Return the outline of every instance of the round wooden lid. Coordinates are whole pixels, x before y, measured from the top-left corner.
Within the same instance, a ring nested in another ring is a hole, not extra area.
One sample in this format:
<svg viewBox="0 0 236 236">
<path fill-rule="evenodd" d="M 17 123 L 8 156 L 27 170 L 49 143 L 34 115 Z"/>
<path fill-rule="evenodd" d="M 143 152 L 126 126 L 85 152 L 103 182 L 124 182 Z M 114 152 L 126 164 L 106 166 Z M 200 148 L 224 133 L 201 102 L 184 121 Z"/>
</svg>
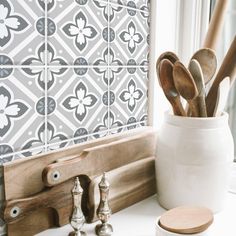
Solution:
<svg viewBox="0 0 236 236">
<path fill-rule="evenodd" d="M 160 217 L 159 224 L 162 228 L 168 231 L 176 233 L 185 234 L 189 234 L 200 233 L 204 231 L 212 224 L 214 217 L 212 212 L 210 209 L 202 207 L 197 207 L 181 206 L 183 207 L 178 207 L 170 210 L 165 213 Z"/>
</svg>

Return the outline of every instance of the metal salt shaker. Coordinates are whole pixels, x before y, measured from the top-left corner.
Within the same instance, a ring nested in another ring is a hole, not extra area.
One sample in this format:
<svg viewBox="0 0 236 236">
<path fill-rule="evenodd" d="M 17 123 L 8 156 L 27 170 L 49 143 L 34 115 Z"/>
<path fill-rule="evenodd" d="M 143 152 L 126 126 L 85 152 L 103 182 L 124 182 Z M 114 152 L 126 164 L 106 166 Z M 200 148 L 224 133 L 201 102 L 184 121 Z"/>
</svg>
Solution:
<svg viewBox="0 0 236 236">
<path fill-rule="evenodd" d="M 77 176 L 76 178 L 74 187 L 72 191 L 73 201 L 73 211 L 72 216 L 70 222 L 71 226 L 73 227 L 74 231 L 69 234 L 69 236 L 86 236 L 86 233 L 82 231 L 80 231 L 82 227 L 85 222 L 85 218 L 82 211 L 81 206 L 82 196 L 83 190 L 80 184 L 79 178 Z"/>
<path fill-rule="evenodd" d="M 103 173 L 103 174 L 100 184 L 99 182 L 100 198 L 100 202 L 97 211 L 97 215 L 100 220 L 101 220 L 102 224 L 98 224 L 95 229 L 96 234 L 99 236 L 111 236 L 113 232 L 113 228 L 109 223 L 108 225 L 108 221 L 111 215 L 111 211 L 108 200 L 109 190 L 109 182 L 107 181 L 105 173 Z"/>
</svg>

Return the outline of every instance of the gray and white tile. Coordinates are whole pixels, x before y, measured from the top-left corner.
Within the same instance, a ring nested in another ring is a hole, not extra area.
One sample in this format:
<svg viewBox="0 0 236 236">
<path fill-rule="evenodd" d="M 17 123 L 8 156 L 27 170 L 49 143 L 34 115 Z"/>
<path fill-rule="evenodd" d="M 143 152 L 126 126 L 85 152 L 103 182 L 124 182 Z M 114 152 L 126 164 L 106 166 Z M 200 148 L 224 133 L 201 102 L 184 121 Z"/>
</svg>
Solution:
<svg viewBox="0 0 236 236">
<path fill-rule="evenodd" d="M 40 86 L 37 78 L 28 76 L 22 69 L 18 69 L 14 68 L 9 76 L 4 78 L 0 79 L 0 136 L 1 149 L 3 155 L 9 152 L 17 152 L 26 149 L 41 146 L 41 143 L 37 142 L 31 143 L 29 146 L 29 141 L 35 135 L 35 131 L 44 121 L 45 115 L 41 108 L 41 104 L 44 103 L 44 90 Z"/>
<path fill-rule="evenodd" d="M 123 68 L 121 73 L 115 77 L 114 83 L 110 87 L 110 92 L 114 97 L 111 104 L 110 111 L 114 116 L 114 120 L 118 120 L 121 122 L 121 126 L 131 125 L 134 123 L 145 122 L 147 118 L 148 108 L 148 97 L 147 99 L 148 91 L 148 79 L 146 75 L 142 72 L 140 68 L 136 68 L 136 72 L 129 73 L 128 70 L 130 68 Z M 114 127 L 110 126 L 111 130 Z"/>
<path fill-rule="evenodd" d="M 142 127 L 147 126 L 147 120 L 143 121 L 145 122 L 135 123 L 131 123 L 125 126 L 120 127 L 117 129 L 113 129 L 109 131 L 109 133 L 110 135 L 123 132 L 128 131 L 134 129 L 136 129 Z"/>
<path fill-rule="evenodd" d="M 23 64 L 28 66 L 29 67 L 23 69 L 26 74 L 32 77 L 37 77 L 38 83 L 42 89 L 46 88 L 49 89 L 53 86 L 57 77 L 63 75 L 67 69 L 67 64 L 65 60 L 60 56 L 58 56 L 58 54 L 55 48 L 51 44 L 47 43 L 45 48 L 45 44 L 39 45 L 37 52 L 37 55 L 33 56 L 33 55 L 29 56 L 23 63 Z M 46 72 L 45 67 L 43 67 L 44 63 L 44 55 L 47 55 L 47 63 L 51 63 L 51 67 L 47 66 L 48 70 L 47 75 L 47 82 L 46 85 L 44 79 L 45 75 L 44 73 Z M 33 67 L 33 63 L 38 65 L 37 67 Z"/>
<path fill-rule="evenodd" d="M 129 9 L 125 8 L 121 8 L 121 9 L 114 17 L 110 22 L 110 48 L 114 53 L 117 60 L 121 61 L 122 65 L 126 66 L 130 64 L 139 65 L 143 66 L 144 61 L 148 61 L 149 47 L 149 25 L 148 17 L 142 12 L 135 11 L 135 14 L 131 13 Z"/>
<path fill-rule="evenodd" d="M 45 146 L 38 146 L 40 147 L 32 148 L 31 148 L 27 150 L 25 150 L 15 154 L 13 158 L 13 160 L 15 160 L 22 159 L 22 158 L 34 156 L 42 154 L 46 152 L 46 150 Z"/>
<path fill-rule="evenodd" d="M 20 65 L 24 59 L 29 53 L 34 52 L 39 44 L 43 43 L 45 39 L 44 35 L 41 31 L 45 24 L 45 12 L 43 8 L 44 3 L 40 0 L 31 1 L 27 0 L 1 0 L 0 3 L 0 58 L 6 56 L 9 58 L 4 62 L 9 65 L 13 64 L 16 65 Z"/>
<path fill-rule="evenodd" d="M 48 12 L 48 18 L 56 27 L 48 36 L 48 41 L 57 49 L 58 55 L 62 57 L 70 65 L 81 65 L 85 66 L 94 64 L 98 57 L 101 57 L 107 47 L 108 35 L 108 22 L 106 12 L 104 9 L 108 3 L 91 0 L 86 1 L 86 0 L 68 0 L 64 1 L 53 1 L 53 7 Z"/>
<path fill-rule="evenodd" d="M 47 1 L 47 32 L 45 32 L 45 0 L 16 0 L 2 0 L 0 4 L 0 29 L 7 31 L 6 35 L 0 39 L 0 90 L 3 101 L 0 105 L 0 155 L 4 157 L 1 161 L 6 162 L 26 156 L 39 154 L 47 151 L 65 147 L 77 143 L 86 141 L 90 138 L 99 138 L 115 132 L 121 132 L 125 127 L 135 127 L 135 123 L 146 122 L 147 116 L 147 98 L 149 39 L 149 16 L 148 9 L 140 9 L 146 4 L 145 0 L 133 1 L 119 1 L 69 0 Z M 9 22 L 5 20 L 9 16 L 18 23 L 19 28 L 7 29 Z M 135 93 L 137 89 L 139 96 L 131 99 L 131 93 Z M 14 69 L 14 65 L 24 65 L 22 69 Z M 17 133 L 13 135 L 12 129 L 17 130 Z M 94 68 L 88 67 L 93 64 Z"/>
<path fill-rule="evenodd" d="M 150 9 L 150 0 L 110 0 L 110 3 L 113 5 L 122 5 L 128 8 L 130 8 L 131 11 L 141 10 L 142 11 L 147 11 L 147 13 Z"/>
<path fill-rule="evenodd" d="M 106 113 L 108 109 L 108 105 L 104 95 L 107 90 L 107 86 L 103 79 L 102 75 L 96 72 L 95 68 L 69 68 L 63 75 L 58 77 L 52 89 L 48 91 L 48 96 L 54 101 L 55 107 L 54 105 L 48 114 L 48 122 L 55 128 L 50 132 L 56 134 L 58 133 L 62 135 L 60 137 L 56 135 L 57 139 L 53 138 L 49 143 L 56 142 L 60 139 L 69 139 L 87 135 L 95 132 L 96 124 L 100 122 L 104 113 Z"/>
</svg>

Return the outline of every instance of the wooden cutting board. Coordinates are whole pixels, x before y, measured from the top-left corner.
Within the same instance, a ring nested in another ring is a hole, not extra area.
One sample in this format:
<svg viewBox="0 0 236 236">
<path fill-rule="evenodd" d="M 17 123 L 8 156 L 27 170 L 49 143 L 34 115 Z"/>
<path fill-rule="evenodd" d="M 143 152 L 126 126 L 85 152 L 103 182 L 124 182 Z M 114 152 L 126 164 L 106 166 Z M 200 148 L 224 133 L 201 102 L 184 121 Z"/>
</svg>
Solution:
<svg viewBox="0 0 236 236">
<path fill-rule="evenodd" d="M 87 176 L 91 178 L 100 174 L 120 167 L 143 158 L 150 156 L 150 150 L 154 150 L 155 142 L 154 135 L 145 135 L 141 134 L 133 137 L 129 137 L 106 144 L 86 149 L 77 157 L 69 160 L 60 161 L 56 163 L 51 164 L 46 167 L 43 172 L 43 179 L 45 186 L 53 186 L 63 182 L 71 178 L 82 174 Z"/>
<path fill-rule="evenodd" d="M 126 165 L 108 172 L 107 171 L 106 176 L 110 184 L 109 198 L 109 202 L 112 212 L 114 213 L 129 206 L 138 202 L 156 193 L 155 165 L 155 157 L 150 157 Z M 87 218 L 88 222 L 93 222 L 97 220 L 96 211 L 98 207 L 100 199 L 100 195 L 98 185 L 101 180 L 101 176 L 98 176 L 90 183 L 88 191 L 88 202 L 89 214 Z"/>
<path fill-rule="evenodd" d="M 113 213 L 125 208 L 152 195 L 156 192 L 155 171 L 155 157 L 149 157 L 107 172 L 107 176 L 110 186 L 109 202 Z M 53 187 L 47 187 L 42 192 L 26 198 L 6 201 L 4 213 L 4 220 L 9 224 L 13 224 L 34 212 L 44 208 L 53 208 L 58 220 L 57 225 L 63 225 L 68 223 L 72 210 L 72 200 L 71 193 L 74 183 L 74 178 Z M 97 220 L 96 212 L 100 199 L 100 195 L 98 185 L 101 179 L 101 175 L 91 181 L 81 175 L 80 180 L 82 187 L 84 190 L 82 200 L 82 208 L 88 223 Z"/>
<path fill-rule="evenodd" d="M 26 198 L 5 201 L 4 214 L 4 221 L 9 224 L 13 224 L 22 219 L 26 216 L 43 208 L 49 208 L 53 209 L 56 216 L 56 225 L 65 225 L 69 221 L 69 217 L 72 211 L 72 202 L 71 191 L 74 185 L 74 178 L 63 183 L 50 188 L 46 187 L 42 192 L 33 195 Z M 83 176 L 80 176 L 80 182 L 83 189 L 84 189 L 82 201 L 83 211 L 87 213 L 88 212 L 86 207 L 88 199 L 88 191 L 89 185 L 91 181 Z"/>
<path fill-rule="evenodd" d="M 138 136 L 142 139 L 149 139 L 152 145 L 148 146 L 149 150 L 148 156 L 152 156 L 155 154 L 155 149 L 156 135 L 152 128 L 146 126 L 145 128 L 137 129 L 132 132 L 126 132 L 97 140 L 94 140 L 83 144 L 78 144 L 66 149 L 51 153 L 15 161 L 11 163 L 7 163 L 3 166 L 5 198 L 7 201 L 15 199 L 20 199 L 25 198 L 43 191 L 45 186 L 42 180 L 42 173 L 45 168 L 47 169 L 51 164 L 56 162 L 58 163 L 73 160 L 79 156 L 77 155 L 84 150 L 99 145 L 107 144 L 125 138 Z M 27 215 L 22 219 L 9 225 L 7 229 L 8 235 L 21 236 L 23 231 L 25 236 L 30 236 L 52 227 L 59 226 L 55 216 L 55 211 L 51 208 L 40 208 L 37 212 L 33 212 L 29 215 Z M 141 154 L 144 147 L 139 147 Z M 146 156 L 139 156 L 139 159 L 145 158 Z M 108 161 L 112 163 L 112 159 Z"/>
</svg>

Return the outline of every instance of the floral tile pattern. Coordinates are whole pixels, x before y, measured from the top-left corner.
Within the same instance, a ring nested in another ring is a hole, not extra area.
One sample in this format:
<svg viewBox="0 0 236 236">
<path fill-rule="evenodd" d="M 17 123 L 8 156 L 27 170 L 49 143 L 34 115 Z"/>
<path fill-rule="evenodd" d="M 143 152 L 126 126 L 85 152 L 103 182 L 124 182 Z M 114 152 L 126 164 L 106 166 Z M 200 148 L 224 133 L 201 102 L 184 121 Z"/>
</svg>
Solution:
<svg viewBox="0 0 236 236">
<path fill-rule="evenodd" d="M 118 8 L 114 17 L 110 19 L 110 40 L 111 50 L 115 52 L 116 59 L 122 62 L 122 65 L 135 65 L 142 66 L 148 62 L 149 46 L 149 16 L 148 12 L 144 12 L 136 11 L 125 8 Z"/>
<path fill-rule="evenodd" d="M 113 97 L 109 100 L 111 101 L 110 111 L 113 115 L 116 122 L 119 122 L 119 126 L 125 126 L 141 122 L 145 122 L 147 119 L 147 115 L 148 101 L 147 97 L 148 93 L 148 79 L 146 73 L 144 72 L 144 68 L 135 68 L 135 71 L 129 69 L 131 68 L 123 68 L 121 74 L 117 75 L 114 82 L 110 88 L 110 97 Z M 110 130 L 114 128 L 113 126 L 110 126 Z"/>
<path fill-rule="evenodd" d="M 131 8 L 144 11 L 149 11 L 150 7 L 150 0 L 111 0 L 109 1 L 113 4 L 123 5 L 129 8 Z"/>
<path fill-rule="evenodd" d="M 44 121 L 45 114 L 41 111 L 38 105 L 41 101 L 44 101 L 44 89 L 41 88 L 34 77 L 27 76 L 22 69 L 18 69 L 14 68 L 8 77 L 0 80 L 0 152 L 2 156 L 6 155 L 10 153 L 20 151 L 26 149 L 25 144 L 32 135 L 33 137 L 34 129 L 37 127 Z M 40 143 L 34 143 L 30 148 L 37 147 L 41 145 Z M 10 157 L 2 161 L 4 162 L 12 159 Z"/>
<path fill-rule="evenodd" d="M 69 65 L 93 65 L 97 58 L 103 54 L 107 46 L 108 36 L 108 20 L 106 14 L 103 14 L 104 10 L 103 6 L 108 4 L 99 1 L 91 0 L 62 0 L 60 1 L 52 1 L 53 6 L 48 9 L 48 16 L 52 24 L 57 25 L 48 33 L 48 41 L 56 47 L 59 55 L 62 55 Z"/>
<path fill-rule="evenodd" d="M 70 139 L 77 138 L 80 136 L 88 135 L 95 132 L 96 125 L 101 121 L 103 114 L 107 112 L 108 108 L 107 100 L 106 96 L 108 87 L 103 79 L 102 74 L 98 73 L 95 68 L 70 68 L 65 73 L 65 74 L 58 78 L 53 88 L 48 91 L 49 98 L 53 100 L 55 104 L 49 112 L 48 117 L 48 121 L 51 126 L 50 133 L 52 137 L 49 143 L 59 142 L 65 139 Z M 60 136 L 53 137 L 52 133 L 61 133 Z"/>
<path fill-rule="evenodd" d="M 149 0 L 0 0 L 0 166 L 10 161 L 55 150 L 109 135 L 147 125 L 147 103 L 149 52 L 149 20 L 150 7 Z M 0 207 L 3 199 L 1 167 L 0 169 Z M 4 222 L 0 218 L 0 235 L 4 234 L 5 230 Z"/>
<path fill-rule="evenodd" d="M 144 117 L 145 119 L 145 121 L 144 122 L 136 123 L 136 122 L 135 118 L 134 121 L 133 119 L 134 123 L 130 122 L 130 123 L 126 125 L 128 126 L 123 126 L 117 129 L 113 129 L 109 131 L 109 135 L 110 135 L 122 132 L 128 131 L 134 129 L 141 128 L 139 127 L 147 126 L 147 122 L 146 118 L 148 117 Z"/>
<path fill-rule="evenodd" d="M 45 41 L 44 34 L 41 30 L 45 23 L 45 19 L 44 2 L 41 0 L 30 1 L 26 0 L 0 0 L 0 64 L 13 65 L 20 65 L 23 58 L 36 49 L 37 45 Z M 5 57 L 5 61 L 1 59 Z"/>
<path fill-rule="evenodd" d="M 147 120 L 147 96 L 149 51 L 149 15 L 148 0 L 112 0 L 108 1 L 92 0 L 59 0 L 55 1 L 37 0 L 0 0 L 0 164 L 22 157 L 38 154 L 46 151 L 65 147 L 77 143 L 86 141 L 90 138 L 96 138 L 123 131 L 123 127 L 134 126 Z"/>
</svg>

